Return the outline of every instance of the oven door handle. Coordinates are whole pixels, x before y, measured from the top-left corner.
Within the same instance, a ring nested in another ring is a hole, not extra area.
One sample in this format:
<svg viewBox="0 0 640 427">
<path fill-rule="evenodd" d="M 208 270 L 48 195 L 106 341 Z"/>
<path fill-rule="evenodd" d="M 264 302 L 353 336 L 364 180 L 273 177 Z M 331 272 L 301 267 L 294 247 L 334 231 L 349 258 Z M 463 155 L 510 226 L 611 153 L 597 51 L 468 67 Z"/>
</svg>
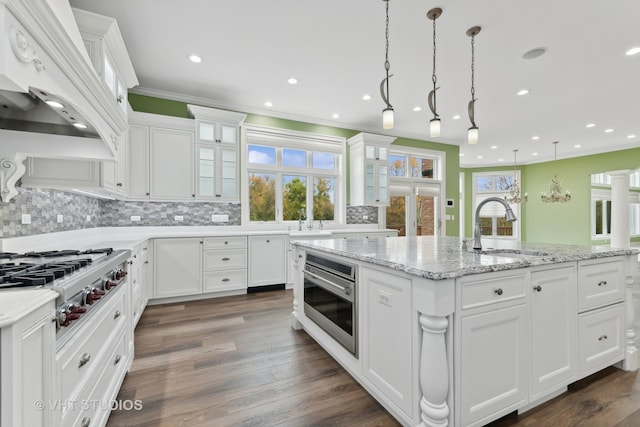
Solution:
<svg viewBox="0 0 640 427">
<path fill-rule="evenodd" d="M 325 284 L 335 288 L 337 289 L 343 294 L 348 296 L 349 294 L 346 288 L 337 284 L 334 283 L 322 277 L 307 270 L 302 271 L 306 275 L 308 275 L 313 278 L 320 281 Z"/>
</svg>

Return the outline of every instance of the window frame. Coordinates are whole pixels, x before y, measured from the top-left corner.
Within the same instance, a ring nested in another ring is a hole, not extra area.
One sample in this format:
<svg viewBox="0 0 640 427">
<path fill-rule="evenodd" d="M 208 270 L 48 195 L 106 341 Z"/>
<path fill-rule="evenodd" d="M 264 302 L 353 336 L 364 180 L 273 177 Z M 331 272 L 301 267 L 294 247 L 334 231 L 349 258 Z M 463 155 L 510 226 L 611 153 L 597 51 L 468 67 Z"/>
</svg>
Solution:
<svg viewBox="0 0 640 427">
<path fill-rule="evenodd" d="M 334 220 L 326 221 L 326 225 L 335 224 L 344 224 L 346 220 L 346 208 L 345 204 L 346 184 L 344 173 L 346 154 L 346 138 L 256 125 L 247 125 L 242 127 L 241 150 L 241 157 L 240 161 L 242 173 L 241 186 L 241 221 L 242 225 L 261 226 L 298 226 L 298 220 L 283 220 L 283 176 L 293 175 L 306 177 L 306 210 L 305 221 L 314 221 L 313 214 L 313 203 L 314 177 L 329 177 L 334 179 Z M 253 173 L 268 173 L 276 175 L 275 192 L 276 203 L 274 221 L 250 221 L 249 176 Z M 275 147 L 276 156 L 275 165 L 261 164 L 251 164 L 248 160 L 248 150 L 250 145 L 257 145 Z M 282 166 L 283 149 L 302 150 L 306 152 L 308 168 Z M 313 152 L 329 152 L 335 154 L 335 162 L 334 169 L 311 169 Z"/>
<path fill-rule="evenodd" d="M 484 199 L 490 197 L 496 197 L 504 199 L 505 196 L 509 195 L 509 190 L 499 190 L 495 189 L 495 177 L 507 176 L 511 177 L 519 183 L 522 190 L 523 184 L 521 177 L 521 171 L 517 169 L 515 170 L 508 170 L 485 172 L 472 172 L 472 208 L 471 213 L 472 225 L 472 230 L 475 226 L 475 213 L 478 204 L 477 201 L 478 197 L 482 195 Z M 521 218 L 522 212 L 521 203 L 509 203 L 517 219 L 512 225 L 513 235 L 509 236 L 497 235 L 497 216 L 492 216 L 492 235 L 483 235 L 483 237 L 499 239 L 512 240 L 520 241 L 522 236 L 521 231 Z M 486 177 L 493 177 L 492 185 L 492 189 L 487 191 L 477 191 L 477 178 Z"/>
</svg>

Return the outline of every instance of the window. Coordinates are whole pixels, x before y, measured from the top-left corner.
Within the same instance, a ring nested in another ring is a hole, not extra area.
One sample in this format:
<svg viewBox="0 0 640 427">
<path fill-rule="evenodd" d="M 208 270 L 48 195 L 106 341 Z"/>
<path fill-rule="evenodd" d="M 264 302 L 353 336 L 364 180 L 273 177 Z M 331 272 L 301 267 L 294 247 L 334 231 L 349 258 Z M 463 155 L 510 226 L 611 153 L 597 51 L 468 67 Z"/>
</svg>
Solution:
<svg viewBox="0 0 640 427">
<path fill-rule="evenodd" d="M 598 187 L 592 186 L 591 193 L 591 236 L 592 240 L 605 239 L 611 237 L 612 212 L 611 191 L 609 186 L 598 183 Z M 640 236 L 640 192 L 633 188 L 629 192 L 629 206 L 630 236 Z M 595 180 L 592 179 L 592 185 Z"/>
<path fill-rule="evenodd" d="M 436 179 L 434 173 L 434 165 L 438 165 L 438 159 L 429 157 L 418 157 L 408 154 L 395 153 L 393 151 L 389 156 L 389 176 L 431 179 Z"/>
<path fill-rule="evenodd" d="M 248 208 L 243 204 L 243 218 L 253 223 L 264 222 L 280 223 L 306 220 L 339 221 L 344 211 L 344 197 L 339 197 L 343 192 L 340 168 L 342 162 L 344 146 L 344 139 L 321 136 L 291 131 L 249 127 L 244 140 L 247 161 L 243 163 L 247 171 L 248 183 L 243 189 L 249 201 Z"/>
<path fill-rule="evenodd" d="M 502 199 L 509 194 L 513 184 L 516 179 L 520 182 L 519 175 L 519 171 L 512 171 L 508 172 L 473 173 L 473 195 L 474 205 L 473 211 L 474 219 L 477 207 L 481 202 L 489 197 L 497 197 Z M 519 222 L 508 222 L 505 218 L 506 211 L 502 204 L 495 202 L 491 202 L 486 204 L 481 208 L 479 218 L 480 219 L 481 235 L 485 236 L 511 238 L 519 238 Z M 516 217 L 520 218 L 520 204 L 509 204 Z"/>
</svg>

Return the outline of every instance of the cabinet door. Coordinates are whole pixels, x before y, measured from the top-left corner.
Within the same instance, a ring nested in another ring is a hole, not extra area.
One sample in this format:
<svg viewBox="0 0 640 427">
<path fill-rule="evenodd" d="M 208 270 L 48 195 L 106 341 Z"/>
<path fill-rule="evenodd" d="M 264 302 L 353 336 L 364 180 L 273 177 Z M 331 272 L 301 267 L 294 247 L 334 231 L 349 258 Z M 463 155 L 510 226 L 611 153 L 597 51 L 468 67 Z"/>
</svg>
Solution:
<svg viewBox="0 0 640 427">
<path fill-rule="evenodd" d="M 510 412 L 526 403 L 528 390 L 527 383 L 527 353 L 526 306 L 522 304 L 506 308 L 479 314 L 462 317 L 460 328 L 460 347 L 457 351 L 460 357 L 459 398 L 459 420 L 461 425 L 480 425 Z"/>
<path fill-rule="evenodd" d="M 533 290 L 530 306 L 531 314 L 530 323 L 531 333 L 532 357 L 531 400 L 535 400 L 547 393 L 566 385 L 574 379 L 577 373 L 577 283 L 575 266 L 535 272 L 531 273 L 531 283 Z"/>
<path fill-rule="evenodd" d="M 146 126 L 130 125 L 128 142 L 129 144 L 129 166 L 128 170 L 129 174 L 129 196 L 136 198 L 148 198 L 150 194 L 149 191 L 149 128 Z"/>
<path fill-rule="evenodd" d="M 238 191 L 238 179 L 237 154 L 237 149 L 224 149 L 220 148 L 220 155 L 219 177 L 218 181 L 220 186 L 215 197 L 226 200 L 239 200 Z"/>
<path fill-rule="evenodd" d="M 151 198 L 160 199 L 182 200 L 195 198 L 194 182 L 194 132 L 152 127 L 150 131 L 150 188 Z"/>
<path fill-rule="evenodd" d="M 216 148 L 212 145 L 197 144 L 197 159 L 198 163 L 197 167 L 198 171 L 197 176 L 197 198 L 212 198 L 215 194 L 215 157 Z"/>
<path fill-rule="evenodd" d="M 155 276 L 154 297 L 159 298 L 198 294 L 202 292 L 202 283 L 201 279 L 202 269 L 202 249 L 201 238 L 171 238 L 154 240 L 154 256 Z"/>
<path fill-rule="evenodd" d="M 129 159 L 129 137 L 128 133 L 121 136 L 119 147 L 116 156 L 116 191 L 127 194 L 128 190 L 128 173 L 129 167 L 128 163 Z"/>
<path fill-rule="evenodd" d="M 286 241 L 286 236 L 282 235 L 273 235 L 269 236 L 249 236 L 248 287 L 255 286 L 278 284 L 284 284 L 286 281 L 286 258 L 287 254 Z"/>
<path fill-rule="evenodd" d="M 219 126 L 219 141 L 223 144 L 228 144 L 237 145 L 238 139 L 238 126 L 221 123 Z"/>
<path fill-rule="evenodd" d="M 414 412 L 412 364 L 407 356 L 412 354 L 412 338 L 411 281 L 403 278 L 378 271 L 361 268 L 359 272 L 360 278 L 357 292 L 362 292 L 365 308 L 359 329 L 362 342 L 360 344 L 364 375 L 372 383 L 389 399 L 399 407 L 410 418 Z"/>
</svg>

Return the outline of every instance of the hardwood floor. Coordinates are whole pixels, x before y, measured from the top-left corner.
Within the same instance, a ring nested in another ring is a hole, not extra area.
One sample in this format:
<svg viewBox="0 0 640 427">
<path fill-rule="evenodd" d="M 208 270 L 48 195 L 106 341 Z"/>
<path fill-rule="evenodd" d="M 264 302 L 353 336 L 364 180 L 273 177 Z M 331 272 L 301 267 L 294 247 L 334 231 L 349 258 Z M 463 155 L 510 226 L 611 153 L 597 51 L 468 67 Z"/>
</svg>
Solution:
<svg viewBox="0 0 640 427">
<path fill-rule="evenodd" d="M 295 331 L 290 326 L 292 291 L 272 291 L 261 293 L 147 307 L 137 327 L 135 337 L 136 357 L 119 394 L 118 400 L 140 400 L 142 410 L 114 410 L 107 427 L 142 426 L 392 426 L 399 425 L 349 374 L 303 331 Z M 569 392 L 520 416 L 510 415 L 492 423 L 493 427 L 514 426 L 554 426 L 632 427 L 640 425 L 640 382 L 637 372 L 626 372 L 610 368 L 570 386 Z"/>
</svg>

